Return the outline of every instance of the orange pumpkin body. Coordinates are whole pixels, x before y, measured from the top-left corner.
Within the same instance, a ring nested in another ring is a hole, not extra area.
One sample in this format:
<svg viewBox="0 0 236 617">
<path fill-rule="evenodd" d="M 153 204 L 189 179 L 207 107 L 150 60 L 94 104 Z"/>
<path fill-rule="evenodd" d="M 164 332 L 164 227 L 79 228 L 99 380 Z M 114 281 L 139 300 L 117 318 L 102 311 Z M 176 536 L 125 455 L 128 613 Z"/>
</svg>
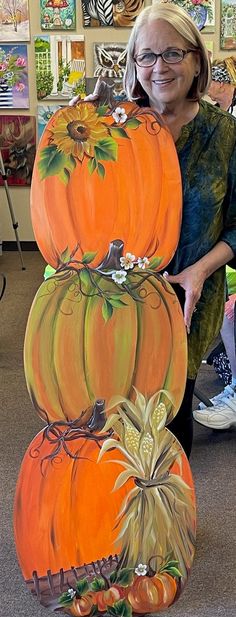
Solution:
<svg viewBox="0 0 236 617">
<path fill-rule="evenodd" d="M 72 272 L 68 275 L 57 275 L 43 283 L 36 294 L 30 313 L 26 330 L 24 354 L 26 379 L 29 392 L 38 411 L 45 418 L 41 410 L 45 410 L 51 422 L 60 419 L 75 419 L 98 399 L 105 399 L 106 405 L 112 395 L 134 397 L 133 385 L 148 398 L 159 389 L 165 388 L 173 397 L 174 403 L 173 414 L 177 413 L 184 393 L 187 360 L 186 335 L 181 308 L 171 286 L 163 280 L 158 280 L 154 275 L 140 284 L 140 297 L 144 302 L 135 301 L 127 292 L 122 297 L 125 306 L 114 308 L 112 316 L 107 322 L 102 316 L 103 298 L 97 296 L 87 297 L 80 293 L 78 274 Z M 96 275 L 100 286 L 104 292 L 117 294 L 117 287 L 114 283 Z M 139 275 L 133 276 L 133 281 L 140 280 Z M 92 289 L 88 287 L 85 291 L 89 294 Z"/>
<path fill-rule="evenodd" d="M 95 594 L 93 593 L 87 593 L 86 596 L 76 599 L 73 600 L 73 603 L 69 610 L 72 615 L 76 617 L 78 616 L 78 617 L 82 616 L 89 615 L 92 609 L 92 607 L 95 603 Z"/>
<path fill-rule="evenodd" d="M 104 455 L 103 459 L 97 464 L 99 449 L 95 442 L 84 438 L 67 442 L 68 448 L 73 456 L 77 455 L 79 458 L 73 459 L 63 450 L 52 460 L 44 458 L 52 453 L 53 445 L 46 439 L 42 442 L 42 431 L 32 441 L 24 457 L 17 484 L 15 500 L 14 515 L 15 540 L 19 562 L 25 579 L 31 579 L 33 571 L 37 571 L 38 576 L 44 576 L 50 569 L 54 574 L 61 569 L 70 570 L 71 566 L 80 566 L 116 553 L 120 546 L 114 543 L 119 532 L 115 529 L 116 519 L 124 497 L 133 486 L 133 482 L 129 481 L 118 491 L 112 492 L 116 478 L 122 469 L 120 464 L 106 461 L 122 460 L 121 452 L 115 450 Z"/>
<path fill-rule="evenodd" d="M 105 257 L 110 241 L 117 237 L 124 241 L 124 252 L 129 251 L 140 257 L 162 256 L 161 269 L 165 267 L 172 257 L 178 242 L 181 220 L 182 199 L 181 178 L 176 150 L 171 136 L 167 129 L 161 128 L 150 109 L 148 113 L 132 103 L 126 102 L 122 104 L 128 119 L 137 118 L 140 123 L 136 128 L 125 128 L 126 138 L 115 135 L 114 140 L 118 147 L 116 160 L 106 160 L 106 153 L 101 161 L 106 172 L 103 178 L 87 167 L 94 149 L 94 141 L 90 144 L 90 135 L 94 132 L 104 138 L 103 132 L 114 128 L 114 118 L 112 114 L 101 117 L 96 116 L 96 107 L 91 103 L 81 102 L 77 108 L 65 108 L 58 110 L 48 123 L 39 145 L 34 167 L 31 192 L 31 204 L 32 222 L 36 240 L 46 261 L 56 268 L 61 254 L 68 247 L 71 253 L 79 243 L 75 258 L 80 260 L 84 252 L 95 251 L 96 255 L 92 265 L 97 266 Z M 56 160 L 61 156 L 65 155 L 65 165 L 71 166 L 62 179 L 57 169 Z M 81 129 L 81 124 L 76 118 L 82 118 L 83 132 L 80 143 L 76 137 L 79 132 L 70 129 L 74 126 Z M 40 162 L 46 151 L 46 158 L 44 173 L 40 172 Z M 116 132 L 124 129 L 125 124 L 117 124 Z M 47 155 L 53 150 L 53 156 Z"/>
<path fill-rule="evenodd" d="M 177 584 L 175 578 L 170 575 L 166 572 L 163 572 L 152 577 L 144 576 L 137 576 L 133 583 L 128 595 L 128 600 L 130 603 L 134 612 L 142 614 L 165 609 L 172 603 L 175 597 L 177 589 Z"/>
</svg>

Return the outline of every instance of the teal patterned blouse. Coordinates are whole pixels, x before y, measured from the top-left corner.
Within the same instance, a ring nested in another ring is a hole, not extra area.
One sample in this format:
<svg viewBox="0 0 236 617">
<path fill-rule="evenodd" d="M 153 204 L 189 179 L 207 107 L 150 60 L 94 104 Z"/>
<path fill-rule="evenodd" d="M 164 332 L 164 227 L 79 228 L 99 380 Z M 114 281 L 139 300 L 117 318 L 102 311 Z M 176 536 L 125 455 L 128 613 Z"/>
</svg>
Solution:
<svg viewBox="0 0 236 617">
<path fill-rule="evenodd" d="M 183 188 L 183 215 L 181 232 L 177 251 L 167 269 L 170 274 L 177 274 L 194 263 L 211 250 L 219 240 L 225 241 L 236 254 L 236 121 L 234 117 L 205 101 L 201 101 L 199 112 L 193 121 L 183 127 L 179 138 L 176 144 L 182 176 Z M 218 334 L 222 323 L 225 298 L 225 267 L 221 267 L 205 281 L 201 297 L 197 305 L 197 310 L 193 315 L 188 343 L 189 352 L 188 377 L 195 378 L 203 357 L 211 343 Z M 184 300 L 184 291 L 179 286 L 175 286 L 175 290 L 182 304 Z M 235 266 L 236 262 L 231 261 L 231 265 Z"/>
</svg>

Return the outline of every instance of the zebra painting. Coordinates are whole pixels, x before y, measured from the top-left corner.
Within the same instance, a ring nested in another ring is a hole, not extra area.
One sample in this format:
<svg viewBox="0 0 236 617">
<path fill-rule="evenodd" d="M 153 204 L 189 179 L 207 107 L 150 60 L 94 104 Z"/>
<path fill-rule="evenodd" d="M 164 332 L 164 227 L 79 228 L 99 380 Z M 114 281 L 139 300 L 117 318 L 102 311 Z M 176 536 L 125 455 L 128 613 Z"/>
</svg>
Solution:
<svg viewBox="0 0 236 617">
<path fill-rule="evenodd" d="M 113 26 L 113 0 L 82 0 L 83 23 L 84 27 L 95 26 L 93 27 L 102 26 Z"/>
</svg>

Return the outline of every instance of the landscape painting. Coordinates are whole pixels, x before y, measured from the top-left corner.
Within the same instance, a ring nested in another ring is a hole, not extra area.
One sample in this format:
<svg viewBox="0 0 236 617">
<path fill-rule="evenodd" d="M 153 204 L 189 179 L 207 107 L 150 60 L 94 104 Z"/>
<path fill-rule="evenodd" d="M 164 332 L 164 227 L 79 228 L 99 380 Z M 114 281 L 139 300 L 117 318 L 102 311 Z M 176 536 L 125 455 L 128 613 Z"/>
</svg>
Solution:
<svg viewBox="0 0 236 617">
<path fill-rule="evenodd" d="M 76 9 L 75 0 L 40 0 L 41 24 L 41 28 L 44 30 L 75 30 L 76 26 Z"/>
<path fill-rule="evenodd" d="M 0 108 L 29 108 L 28 70 L 27 47 L 25 44 L 12 46 L 8 44 L 4 44 L 0 46 Z"/>
<path fill-rule="evenodd" d="M 36 82 L 38 100 L 60 98 L 70 100 L 75 94 L 79 94 L 83 98 L 85 95 L 85 60 L 84 35 L 66 35 L 60 34 L 48 36 L 48 34 L 35 37 Z"/>
<path fill-rule="evenodd" d="M 28 0 L 0 0 L 0 41 L 8 41 L 12 42 L 17 41 L 26 41 L 30 40 L 29 19 L 29 5 Z"/>
<path fill-rule="evenodd" d="M 236 0 L 221 0 L 221 49 L 227 50 L 236 49 Z"/>
<path fill-rule="evenodd" d="M 30 186 L 34 161 L 36 150 L 36 121 L 34 116 L 0 115 L 0 148 L 7 177 L 7 181 L 10 186 Z M 2 177 L 0 175 L 0 185 L 3 185 Z"/>
</svg>

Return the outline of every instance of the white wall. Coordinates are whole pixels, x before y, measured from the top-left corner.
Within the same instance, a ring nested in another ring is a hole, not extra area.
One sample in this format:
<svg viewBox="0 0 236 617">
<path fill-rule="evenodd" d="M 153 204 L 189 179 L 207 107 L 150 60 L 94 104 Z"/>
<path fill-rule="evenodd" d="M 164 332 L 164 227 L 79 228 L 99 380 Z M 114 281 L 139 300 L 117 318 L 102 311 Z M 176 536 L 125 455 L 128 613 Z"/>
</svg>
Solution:
<svg viewBox="0 0 236 617">
<path fill-rule="evenodd" d="M 82 28 L 81 2 L 77 0 L 77 34 L 84 34 L 85 38 L 86 62 L 86 76 L 93 77 L 93 42 L 127 42 L 130 32 L 130 28 Z M 19 115 L 25 115 L 29 114 L 37 116 L 37 102 L 35 76 L 34 43 L 34 35 L 43 33 L 40 27 L 40 21 L 39 0 L 29 0 L 30 14 L 30 20 L 31 40 L 28 44 L 29 82 L 30 106 L 29 110 L 19 110 Z M 15 217 L 19 224 L 18 232 L 21 241 L 30 241 L 34 240 L 33 230 L 31 224 L 29 203 L 30 189 L 21 187 L 11 187 L 10 191 Z M 15 240 L 15 236 L 8 207 L 4 188 L 0 188 L 0 237 L 5 241 L 10 241 Z M 223 57 L 235 53 L 230 51 L 225 52 L 219 49 L 220 27 L 220 1 L 216 0 L 216 22 L 215 33 L 208 33 L 203 35 L 205 40 L 213 40 L 214 44 L 214 57 Z M 18 110 L 12 110 L 4 109 L 0 113 L 17 115 Z M 146 5 L 151 4 L 150 0 L 146 0 Z"/>
</svg>

